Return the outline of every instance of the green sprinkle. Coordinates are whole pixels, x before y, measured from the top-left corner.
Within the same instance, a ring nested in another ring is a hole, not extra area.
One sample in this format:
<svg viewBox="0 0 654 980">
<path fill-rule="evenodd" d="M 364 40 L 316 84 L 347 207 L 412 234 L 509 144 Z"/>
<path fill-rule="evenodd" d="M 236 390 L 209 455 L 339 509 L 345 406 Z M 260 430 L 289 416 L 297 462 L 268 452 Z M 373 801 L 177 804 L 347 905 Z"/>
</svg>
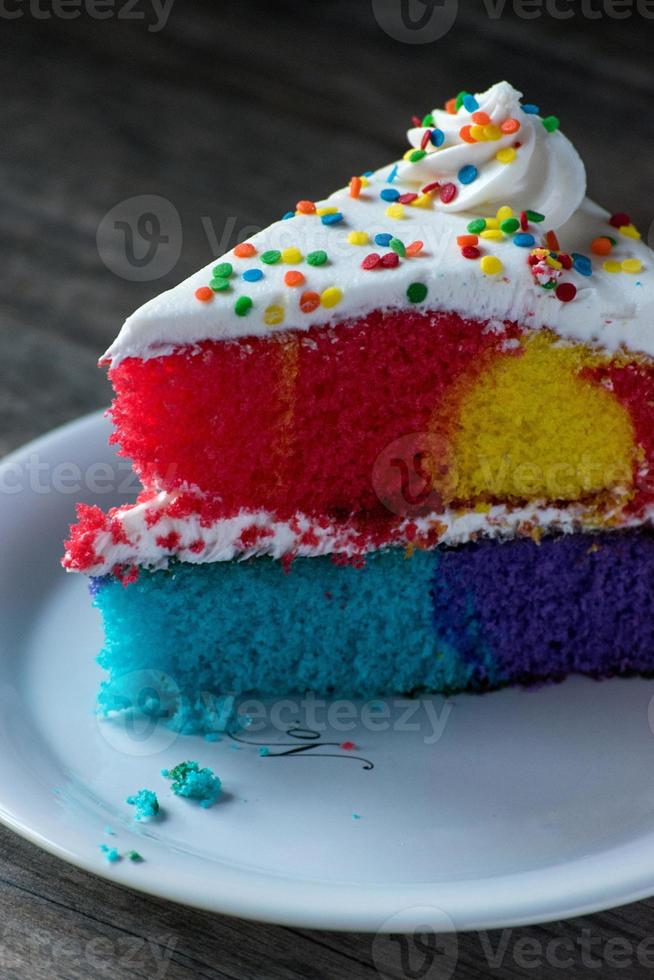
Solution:
<svg viewBox="0 0 654 980">
<path fill-rule="evenodd" d="M 224 291 L 230 288 L 230 282 L 228 278 L 217 278 L 212 279 L 209 285 L 211 289 L 215 292 L 219 292 Z"/>
<path fill-rule="evenodd" d="M 243 295 L 238 298 L 234 307 L 235 313 L 239 316 L 246 316 L 249 312 L 253 305 L 253 301 L 249 296 Z"/>
<path fill-rule="evenodd" d="M 328 259 L 327 253 L 322 250 L 318 250 L 309 253 L 306 257 L 308 264 L 312 266 L 320 266 L 325 264 Z"/>
<path fill-rule="evenodd" d="M 136 863 L 143 862 L 144 858 L 136 851 L 132 850 L 128 852 L 126 856 L 130 859 L 129 860 Z"/>
<path fill-rule="evenodd" d="M 422 120 L 422 127 L 432 127 L 434 124 L 434 119 L 432 113 L 427 113 Z"/>
<path fill-rule="evenodd" d="M 214 267 L 213 272 L 213 276 L 217 278 L 228 278 L 232 276 L 233 272 L 233 266 L 228 262 L 223 262 Z"/>
<path fill-rule="evenodd" d="M 397 238 L 392 238 L 389 243 L 389 247 L 397 254 L 401 257 L 406 257 L 406 249 L 403 242 Z"/>
<path fill-rule="evenodd" d="M 543 125 L 548 132 L 553 132 L 557 130 L 560 125 L 560 121 L 558 117 L 552 115 L 547 117 L 542 120 Z"/>
<path fill-rule="evenodd" d="M 545 283 L 542 288 L 547 289 L 553 289 L 556 287 L 557 283 L 555 281 L 552 281 Z"/>
<path fill-rule="evenodd" d="M 420 303 L 426 298 L 428 290 L 424 283 L 416 282 L 410 285 L 407 290 L 407 296 L 410 302 L 415 303 Z"/>
<path fill-rule="evenodd" d="M 485 230 L 486 226 L 486 219 L 481 218 L 471 221 L 467 226 L 467 231 L 471 234 L 478 234 Z"/>
<path fill-rule="evenodd" d="M 458 112 L 463 104 L 463 99 L 464 101 L 465 96 L 469 94 L 467 91 L 461 91 L 457 96 L 455 102 L 456 109 Z"/>
<path fill-rule="evenodd" d="M 504 220 L 500 223 L 500 228 L 504 233 L 511 234 L 518 230 L 520 226 L 519 220 L 513 217 L 511 217 Z"/>
<path fill-rule="evenodd" d="M 535 223 L 541 222 L 545 220 L 545 216 L 540 213 L 533 210 L 526 210 L 526 215 L 528 220 Z"/>
<path fill-rule="evenodd" d="M 281 260 L 281 252 L 278 250 L 268 250 L 261 254 L 260 258 L 263 263 L 268 264 L 274 264 Z"/>
<path fill-rule="evenodd" d="M 612 246 L 614 247 L 618 244 L 616 239 L 612 237 L 607 235 L 608 236 L 602 236 L 609 240 Z"/>
<path fill-rule="evenodd" d="M 426 150 L 420 149 L 416 149 L 410 154 L 409 158 L 410 162 L 415 163 L 423 159 L 426 155 Z"/>
</svg>

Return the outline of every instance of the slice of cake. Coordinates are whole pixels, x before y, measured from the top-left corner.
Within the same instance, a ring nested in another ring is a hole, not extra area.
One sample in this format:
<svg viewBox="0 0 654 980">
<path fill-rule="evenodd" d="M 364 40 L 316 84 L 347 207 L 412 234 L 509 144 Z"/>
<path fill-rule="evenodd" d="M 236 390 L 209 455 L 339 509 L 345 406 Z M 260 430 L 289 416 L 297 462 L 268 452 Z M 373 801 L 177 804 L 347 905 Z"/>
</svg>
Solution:
<svg viewBox="0 0 654 980">
<path fill-rule="evenodd" d="M 224 694 L 255 692 L 266 697 L 306 691 L 359 698 L 399 692 L 473 690 L 554 678 L 576 670 L 597 676 L 654 670 L 654 542 L 650 529 L 654 498 L 654 284 L 651 254 L 627 214 L 609 214 L 585 198 L 585 167 L 557 124 L 504 82 L 478 95 L 463 93 L 414 123 L 402 160 L 356 177 L 325 201 L 300 200 L 282 219 L 130 316 L 104 358 L 115 391 L 113 439 L 132 461 L 145 489 L 136 503 L 107 513 L 82 504 L 67 545 L 64 567 L 92 575 L 91 591 L 104 619 L 106 642 L 99 659 L 108 674 L 98 699 L 103 712 L 138 703 L 144 672 L 154 684 L 170 725 L 190 732 L 213 729 Z"/>
</svg>

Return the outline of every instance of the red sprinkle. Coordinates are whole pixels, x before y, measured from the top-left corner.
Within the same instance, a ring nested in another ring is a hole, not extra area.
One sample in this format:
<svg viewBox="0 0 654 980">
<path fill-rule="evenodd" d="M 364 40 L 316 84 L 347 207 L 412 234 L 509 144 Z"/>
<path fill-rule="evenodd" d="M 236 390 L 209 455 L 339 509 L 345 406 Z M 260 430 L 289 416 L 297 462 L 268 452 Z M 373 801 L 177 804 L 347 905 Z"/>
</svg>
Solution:
<svg viewBox="0 0 654 980">
<path fill-rule="evenodd" d="M 381 257 L 381 265 L 386 268 L 396 268 L 399 264 L 399 257 L 397 253 L 393 252 L 389 252 Z"/>
<path fill-rule="evenodd" d="M 471 259 L 475 259 L 479 257 L 481 253 L 479 248 L 469 245 L 465 246 L 461 249 L 461 253 L 464 258 Z"/>
<path fill-rule="evenodd" d="M 423 134 L 421 141 L 420 148 L 424 150 L 430 142 L 431 134 L 431 130 L 427 129 Z"/>
<path fill-rule="evenodd" d="M 397 199 L 397 203 L 403 204 L 407 205 L 412 203 L 413 201 L 417 199 L 418 195 L 412 192 L 407 193 L 403 194 Z"/>
<path fill-rule="evenodd" d="M 341 743 L 341 749 L 348 751 L 354 750 L 356 748 L 356 744 L 354 742 L 350 741 L 344 741 L 346 742 Z"/>
<path fill-rule="evenodd" d="M 528 231 L 529 223 L 527 215 L 525 211 L 520 212 L 520 223 L 522 231 Z"/>
<path fill-rule="evenodd" d="M 573 267 L 573 262 L 571 256 L 566 253 L 561 253 L 558 255 L 558 259 L 561 263 L 564 269 L 569 270 Z"/>
<path fill-rule="evenodd" d="M 426 194 L 439 190 L 441 185 L 437 180 L 426 185 L 422 189 L 422 193 Z"/>
<path fill-rule="evenodd" d="M 305 291 L 300 298 L 300 308 L 303 313 L 309 313 L 314 311 L 320 304 L 320 297 L 318 293 L 310 291 Z"/>
<path fill-rule="evenodd" d="M 450 182 L 448 182 L 441 187 L 439 196 L 441 201 L 444 203 L 449 203 L 454 200 L 458 193 L 456 185 Z"/>
<path fill-rule="evenodd" d="M 202 286 L 197 288 L 195 292 L 195 297 L 199 300 L 203 302 L 207 302 L 212 300 L 214 296 L 213 290 L 208 286 Z"/>
<path fill-rule="evenodd" d="M 550 250 L 556 251 L 560 251 L 560 246 L 555 232 L 550 230 L 545 233 L 545 239 L 547 246 Z"/>
<path fill-rule="evenodd" d="M 631 220 L 630 216 L 626 213 L 616 213 L 611 216 L 609 220 L 609 224 L 614 227 L 618 228 L 630 225 L 631 224 Z"/>
<path fill-rule="evenodd" d="M 412 123 L 414 127 L 420 127 L 422 124 L 422 120 L 418 117 L 414 115 L 413 117 L 412 115 Z"/>
<path fill-rule="evenodd" d="M 370 253 L 365 257 L 361 263 L 361 268 L 365 270 L 371 270 L 377 268 L 381 263 L 381 256 L 377 253 Z"/>
<path fill-rule="evenodd" d="M 562 302 L 569 302 L 573 300 L 577 293 L 577 287 L 572 283 L 566 282 L 558 285 L 556 289 L 556 297 Z"/>
</svg>

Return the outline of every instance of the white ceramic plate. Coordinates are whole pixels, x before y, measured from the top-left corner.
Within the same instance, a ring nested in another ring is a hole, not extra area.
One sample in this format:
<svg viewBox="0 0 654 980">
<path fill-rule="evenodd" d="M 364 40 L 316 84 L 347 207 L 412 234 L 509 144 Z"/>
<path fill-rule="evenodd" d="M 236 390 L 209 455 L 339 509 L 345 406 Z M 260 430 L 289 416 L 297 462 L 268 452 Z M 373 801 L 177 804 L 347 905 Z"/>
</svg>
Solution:
<svg viewBox="0 0 654 980">
<path fill-rule="evenodd" d="M 421 701 L 410 719 L 403 704 L 345 709 L 324 726 L 326 709 L 316 705 L 312 721 L 299 705 L 287 705 L 283 719 L 242 736 L 271 750 L 225 738 L 217 742 L 95 719 L 92 705 L 101 674 L 93 659 L 102 641 L 98 617 L 89 604 L 84 577 L 65 574 L 58 565 L 62 541 L 77 499 L 106 506 L 135 493 L 126 463 L 118 464 L 107 444 L 108 424 L 97 414 L 60 429 L 14 454 L 0 468 L 0 819 L 11 828 L 65 860 L 130 887 L 219 912 L 301 926 L 402 932 L 429 920 L 440 929 L 492 928 L 557 918 L 608 907 L 654 894 L 654 737 L 651 730 L 653 682 L 636 679 L 598 683 L 574 677 L 559 686 Z M 214 768 L 224 781 L 224 798 L 209 811 L 172 796 L 159 770 L 189 757 Z M 136 824 L 124 797 L 143 786 L 157 789 L 165 814 L 157 823 Z M 145 862 L 107 864 L 100 843 L 141 852 Z M 295 723 L 313 728 L 319 739 L 297 732 L 285 734 Z M 310 743 L 313 747 L 288 755 L 275 754 Z M 339 748 L 342 741 L 356 742 L 354 751 Z"/>
</svg>

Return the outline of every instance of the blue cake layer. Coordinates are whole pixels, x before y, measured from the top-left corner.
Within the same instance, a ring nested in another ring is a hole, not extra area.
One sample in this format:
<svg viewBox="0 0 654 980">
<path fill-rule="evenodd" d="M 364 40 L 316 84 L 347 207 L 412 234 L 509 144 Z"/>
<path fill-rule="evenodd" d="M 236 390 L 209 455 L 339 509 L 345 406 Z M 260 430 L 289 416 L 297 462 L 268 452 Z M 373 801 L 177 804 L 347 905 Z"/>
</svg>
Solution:
<svg viewBox="0 0 654 980">
<path fill-rule="evenodd" d="M 419 550 L 408 558 L 403 551 L 390 550 L 369 555 L 363 567 L 337 565 L 328 557 L 297 559 L 288 571 L 270 558 L 200 565 L 179 563 L 164 571 L 141 572 L 137 581 L 126 586 L 112 578 L 94 579 L 93 591 L 104 620 L 106 644 L 98 659 L 109 675 L 99 695 L 100 710 L 106 711 L 169 697 L 170 724 L 190 731 L 211 728 L 206 706 L 217 696 L 249 692 L 265 697 L 310 691 L 320 695 L 365 698 L 394 693 L 472 690 L 560 677 L 574 671 L 600 676 L 654 670 L 654 536 L 646 530 L 546 538 L 539 544 L 527 538 L 505 543 L 487 541 L 455 549 Z"/>
</svg>

